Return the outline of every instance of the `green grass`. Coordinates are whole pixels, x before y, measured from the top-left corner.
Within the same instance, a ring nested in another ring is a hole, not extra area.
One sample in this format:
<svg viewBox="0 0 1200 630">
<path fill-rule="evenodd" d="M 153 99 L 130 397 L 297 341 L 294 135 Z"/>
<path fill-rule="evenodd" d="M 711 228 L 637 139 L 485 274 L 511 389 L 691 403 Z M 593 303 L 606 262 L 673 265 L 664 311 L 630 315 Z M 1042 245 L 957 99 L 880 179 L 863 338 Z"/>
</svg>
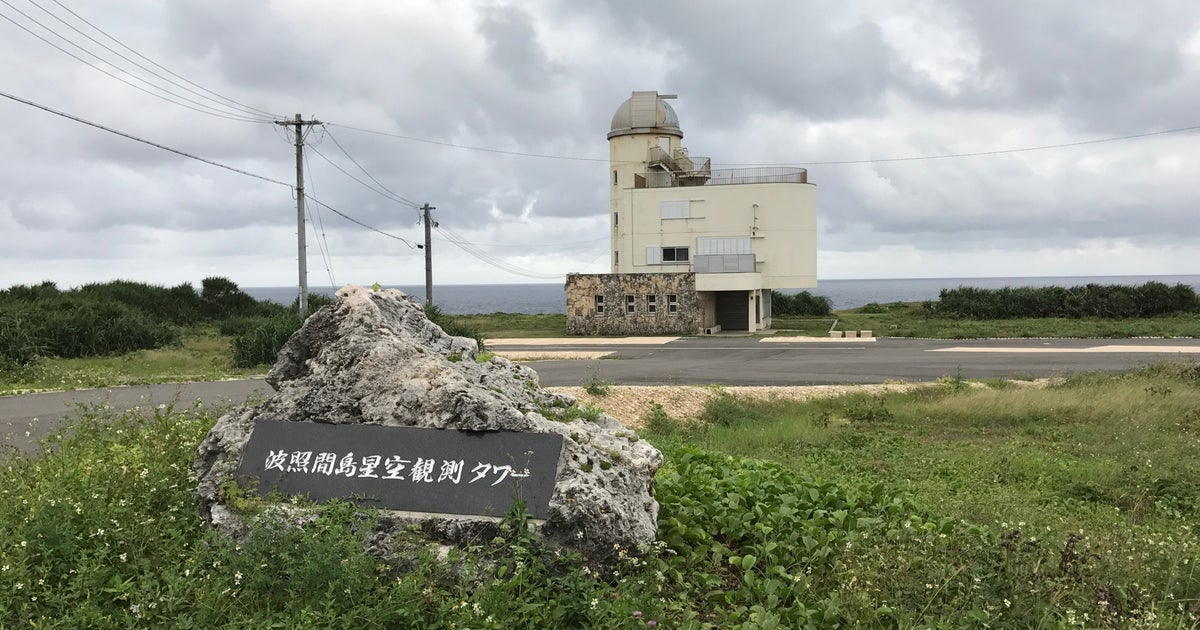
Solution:
<svg viewBox="0 0 1200 630">
<path fill-rule="evenodd" d="M 251 368 L 235 368 L 232 361 L 231 337 L 219 335 L 212 327 L 188 328 L 181 345 L 151 350 L 143 350 L 116 356 L 63 359 L 59 358 L 39 359 L 25 366 L 13 366 L 0 370 L 0 395 L 32 391 L 64 390 L 152 383 L 217 380 L 225 378 L 246 377 L 263 374 L 268 366 L 264 365 Z"/>
<path fill-rule="evenodd" d="M 987 320 L 958 319 L 930 316 L 922 303 L 895 303 L 838 311 L 833 314 L 839 330 L 871 330 L 875 336 L 951 339 L 1004 337 L 1122 338 L 1137 337 L 1200 337 L 1200 314 L 1186 314 L 1146 318 L 1120 319 L 1085 318 L 1079 319 L 1058 318 Z M 828 325 L 820 331 L 819 321 L 832 323 L 832 319 L 814 320 L 776 317 L 771 324 L 783 334 L 794 328 L 809 336 L 827 336 Z"/>
<path fill-rule="evenodd" d="M 542 548 L 528 533 L 520 509 L 510 512 L 502 536 L 440 561 L 419 553 L 403 568 L 362 554 L 359 539 L 372 529 L 374 515 L 340 503 L 327 504 L 304 530 L 262 522 L 238 545 L 202 528 L 192 500 L 191 457 L 220 410 L 167 408 L 148 416 L 83 409 L 74 430 L 53 438 L 37 457 L 10 456 L 0 469 L 0 627 L 95 628 L 165 627 L 610 628 L 669 628 L 998 627 L 1200 627 L 1200 539 L 1200 364 L 1164 364 L 1126 375 L 1083 374 L 1044 390 L 1017 385 L 980 388 L 948 376 L 936 388 L 908 394 L 798 402 L 717 397 L 696 420 L 676 421 L 659 408 L 642 436 L 664 450 L 665 462 L 654 483 L 660 505 L 658 541 L 609 568 L 588 565 L 575 556 Z"/>
<path fill-rule="evenodd" d="M 566 315 L 560 314 L 532 314 L 493 313 L 489 314 L 453 315 L 452 319 L 467 327 L 477 331 L 487 338 L 512 338 L 561 337 L 565 336 Z"/>
<path fill-rule="evenodd" d="M 1194 524 L 1200 520 L 1200 364 L 1167 364 L 1126 375 L 1087 374 L 1043 390 L 1016 385 L 980 388 L 960 386 L 961 381 L 948 377 L 934 390 L 881 397 L 857 396 L 808 402 L 751 401 L 725 396 L 714 401 L 700 418 L 687 422 L 656 416 L 644 436 L 656 443 L 699 446 L 718 453 L 764 458 L 843 487 L 880 482 L 905 494 L 922 514 L 987 528 L 980 548 L 949 536 L 883 536 L 845 560 L 843 580 L 858 576 L 853 596 L 860 605 L 893 607 L 904 596 L 910 611 L 962 589 L 973 590 L 963 575 L 980 571 L 982 583 L 1011 571 L 1025 582 L 1010 584 L 1003 598 L 1021 607 L 1021 613 L 999 601 L 957 595 L 963 620 L 981 611 L 1008 613 L 1010 627 L 1107 625 L 1142 627 L 1153 614 L 1166 627 L 1200 627 L 1200 544 Z M 1001 564 L 988 567 L 973 565 L 994 554 Z"/>
</svg>

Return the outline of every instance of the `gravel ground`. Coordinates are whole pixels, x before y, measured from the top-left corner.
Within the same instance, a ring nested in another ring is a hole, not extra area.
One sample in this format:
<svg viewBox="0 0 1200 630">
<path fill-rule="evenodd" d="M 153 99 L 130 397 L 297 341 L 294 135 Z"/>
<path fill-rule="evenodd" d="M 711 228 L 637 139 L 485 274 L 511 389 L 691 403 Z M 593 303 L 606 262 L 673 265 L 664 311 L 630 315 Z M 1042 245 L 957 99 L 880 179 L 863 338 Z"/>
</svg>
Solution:
<svg viewBox="0 0 1200 630">
<path fill-rule="evenodd" d="M 893 384 L 852 385 L 782 386 L 733 386 L 720 388 L 700 386 L 625 386 L 609 385 L 607 394 L 600 396 L 590 395 L 580 386 L 544 388 L 549 391 L 567 394 L 576 397 L 580 405 L 592 405 L 601 408 L 627 426 L 639 428 L 655 403 L 660 404 L 672 417 L 684 419 L 696 417 L 710 399 L 722 392 L 749 398 L 802 400 L 834 397 L 852 393 L 870 393 L 905 392 L 936 385 L 932 383 L 897 383 Z"/>
</svg>

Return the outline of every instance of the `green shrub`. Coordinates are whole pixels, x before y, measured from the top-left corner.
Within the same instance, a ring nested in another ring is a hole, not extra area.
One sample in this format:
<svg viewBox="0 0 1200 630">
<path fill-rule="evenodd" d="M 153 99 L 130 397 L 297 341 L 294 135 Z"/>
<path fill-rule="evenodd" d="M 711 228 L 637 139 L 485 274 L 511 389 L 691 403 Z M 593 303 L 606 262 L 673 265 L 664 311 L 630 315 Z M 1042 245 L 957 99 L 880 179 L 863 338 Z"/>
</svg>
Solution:
<svg viewBox="0 0 1200 630">
<path fill-rule="evenodd" d="M 1052 317 L 1075 318 L 1140 318 L 1182 313 L 1200 312 L 1200 298 L 1192 287 L 1182 284 L 1169 287 L 1162 282 L 1152 281 L 1139 286 L 1089 284 L 1070 288 L 1052 287 L 1006 287 L 999 289 L 984 289 L 967 286 L 941 290 L 938 302 L 931 308 L 936 314 L 949 317 L 981 319 L 1047 318 Z"/>
<path fill-rule="evenodd" d="M 228 279 L 220 277 L 209 277 L 202 280 L 202 288 L 200 296 L 202 312 L 210 319 L 216 320 L 252 314 L 259 303 L 252 297 L 240 290 L 236 283 Z"/>
<path fill-rule="evenodd" d="M 188 325 L 197 323 L 205 319 L 200 307 L 200 297 L 191 285 L 186 283 L 170 288 L 130 281 L 118 280 L 105 283 L 96 283 L 84 285 L 67 294 L 100 302 L 115 302 L 123 304 L 147 317 L 179 325 Z"/>
<path fill-rule="evenodd" d="M 294 332 L 299 329 L 302 323 L 299 317 L 293 313 L 285 313 L 276 316 L 249 321 L 241 333 L 234 337 L 233 344 L 234 365 L 238 367 L 248 367 L 273 364 L 283 346 Z"/>
<path fill-rule="evenodd" d="M 57 299 L 62 293 L 53 281 L 45 281 L 37 285 L 15 285 L 5 290 L 0 290 L 0 305 L 7 303 L 20 302 L 32 302 L 47 299 Z"/>
<path fill-rule="evenodd" d="M 425 314 L 430 321 L 437 325 L 448 335 L 471 338 L 477 341 L 479 351 L 483 351 L 485 347 L 485 339 L 482 333 L 457 321 L 453 316 L 445 313 L 435 304 L 427 304 L 424 308 Z"/>
<path fill-rule="evenodd" d="M 773 316 L 777 315 L 786 316 L 827 316 L 831 314 L 832 304 L 828 297 L 812 295 L 809 291 L 804 291 L 791 295 L 771 290 L 771 311 Z"/>
</svg>

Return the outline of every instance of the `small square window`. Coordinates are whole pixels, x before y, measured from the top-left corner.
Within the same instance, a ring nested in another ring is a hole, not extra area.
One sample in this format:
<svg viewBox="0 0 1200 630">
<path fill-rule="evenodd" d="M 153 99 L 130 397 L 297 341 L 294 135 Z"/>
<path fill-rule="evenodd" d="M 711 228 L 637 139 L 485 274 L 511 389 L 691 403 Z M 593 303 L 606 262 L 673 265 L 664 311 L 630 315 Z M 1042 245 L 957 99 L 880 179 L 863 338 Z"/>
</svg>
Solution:
<svg viewBox="0 0 1200 630">
<path fill-rule="evenodd" d="M 647 295 L 646 297 L 647 313 L 657 313 L 657 295 Z"/>
<path fill-rule="evenodd" d="M 604 312 L 604 295 L 594 295 L 595 312 L 599 314 Z"/>
<path fill-rule="evenodd" d="M 626 313 L 635 313 L 636 309 L 636 301 L 634 295 L 625 295 L 626 309 Z"/>
<path fill-rule="evenodd" d="M 674 315 L 678 314 L 678 301 L 676 295 L 667 295 L 667 304 L 668 314 Z"/>
</svg>

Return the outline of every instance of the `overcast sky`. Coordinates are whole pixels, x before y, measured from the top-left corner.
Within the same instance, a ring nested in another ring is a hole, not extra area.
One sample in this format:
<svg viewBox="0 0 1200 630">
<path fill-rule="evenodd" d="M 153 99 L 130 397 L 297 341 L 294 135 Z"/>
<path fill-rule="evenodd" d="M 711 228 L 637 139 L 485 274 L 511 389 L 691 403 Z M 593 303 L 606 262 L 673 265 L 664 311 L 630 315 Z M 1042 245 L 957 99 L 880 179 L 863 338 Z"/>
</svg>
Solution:
<svg viewBox="0 0 1200 630">
<path fill-rule="evenodd" d="M 901 0 L 826 2 L 569 1 L 477 2 L 458 1 L 3 0 L 0 23 L 0 90 L 142 138 L 280 182 L 295 183 L 294 148 L 273 117 L 301 114 L 330 124 L 309 132 L 307 192 L 330 207 L 389 234 L 419 243 L 423 237 L 415 209 L 388 196 L 435 206 L 434 281 L 443 284 L 553 282 L 503 270 L 514 268 L 535 276 L 608 271 L 607 133 L 613 112 L 635 89 L 673 93 L 686 147 L 721 164 L 793 164 L 807 167 L 818 191 L 819 278 L 974 277 L 1200 273 L 1200 148 L 1196 130 L 1033 151 L 911 161 L 888 160 L 1069 144 L 1200 126 L 1200 3 L 1193 1 L 941 1 Z M 63 287 L 121 278 L 169 285 L 223 275 L 246 287 L 296 284 L 296 206 L 291 189 L 169 153 L 0 97 L 0 286 L 54 279 Z M 372 232 L 310 202 L 309 284 L 423 284 L 424 254 L 404 242 Z M 152 96 L 73 58 L 21 29 L 14 22 L 109 73 L 174 102 Z M 470 256 L 447 238 L 467 241 L 490 262 Z M 96 41 L 174 82 L 167 82 L 102 48 Z M 380 195 L 337 169 L 385 189 Z"/>
</svg>

